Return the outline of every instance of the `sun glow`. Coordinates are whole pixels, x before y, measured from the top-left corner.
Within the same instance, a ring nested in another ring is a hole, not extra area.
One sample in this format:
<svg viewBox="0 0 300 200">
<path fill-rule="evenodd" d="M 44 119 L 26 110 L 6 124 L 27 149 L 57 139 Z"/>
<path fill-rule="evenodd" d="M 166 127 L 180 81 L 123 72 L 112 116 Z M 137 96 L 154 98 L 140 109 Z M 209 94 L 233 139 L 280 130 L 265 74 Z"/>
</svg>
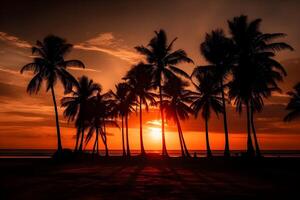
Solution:
<svg viewBox="0 0 300 200">
<path fill-rule="evenodd" d="M 151 136 L 152 139 L 155 140 L 160 140 L 162 136 L 161 135 L 161 129 L 159 128 L 153 127 L 149 127 L 149 132 Z"/>
</svg>

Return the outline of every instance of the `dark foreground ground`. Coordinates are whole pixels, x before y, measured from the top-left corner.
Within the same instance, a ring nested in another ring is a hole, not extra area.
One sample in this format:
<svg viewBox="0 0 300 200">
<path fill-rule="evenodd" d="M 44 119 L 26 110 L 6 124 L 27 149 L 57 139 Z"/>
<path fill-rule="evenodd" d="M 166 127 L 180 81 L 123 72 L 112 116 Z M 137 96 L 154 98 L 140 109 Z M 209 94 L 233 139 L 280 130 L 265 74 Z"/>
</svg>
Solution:
<svg viewBox="0 0 300 200">
<path fill-rule="evenodd" d="M 166 160 L 155 158 L 144 160 L 136 158 L 125 160 L 117 157 L 113 158 L 58 164 L 49 159 L 0 159 L 0 199 L 78 199 L 196 199 L 226 199 L 230 200 L 239 199 L 298 199 L 300 190 L 300 158 L 267 158 L 259 160 L 247 160 L 240 158 L 234 158 L 227 160 L 220 158 L 209 159 L 204 158 L 185 160 L 174 158 Z"/>
</svg>

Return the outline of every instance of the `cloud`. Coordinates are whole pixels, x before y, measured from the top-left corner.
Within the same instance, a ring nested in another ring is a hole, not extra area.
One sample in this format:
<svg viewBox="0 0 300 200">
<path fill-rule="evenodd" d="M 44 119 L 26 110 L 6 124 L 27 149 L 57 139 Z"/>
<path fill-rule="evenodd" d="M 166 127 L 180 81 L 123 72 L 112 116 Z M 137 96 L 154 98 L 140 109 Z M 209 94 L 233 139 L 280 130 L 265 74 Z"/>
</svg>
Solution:
<svg viewBox="0 0 300 200">
<path fill-rule="evenodd" d="M 143 57 L 123 44 L 123 40 L 121 39 L 115 38 L 115 36 L 111 33 L 101 33 L 103 34 L 99 34 L 95 37 L 81 43 L 74 45 L 74 48 L 82 50 L 87 50 L 100 52 L 108 54 L 117 57 L 130 63 L 135 63 L 139 62 L 142 58 Z"/>
<path fill-rule="evenodd" d="M 6 33 L 4 32 L 0 32 L 0 40 L 1 40 L 14 46 L 21 48 L 31 48 L 32 45 L 28 42 L 17 37 Z"/>
</svg>

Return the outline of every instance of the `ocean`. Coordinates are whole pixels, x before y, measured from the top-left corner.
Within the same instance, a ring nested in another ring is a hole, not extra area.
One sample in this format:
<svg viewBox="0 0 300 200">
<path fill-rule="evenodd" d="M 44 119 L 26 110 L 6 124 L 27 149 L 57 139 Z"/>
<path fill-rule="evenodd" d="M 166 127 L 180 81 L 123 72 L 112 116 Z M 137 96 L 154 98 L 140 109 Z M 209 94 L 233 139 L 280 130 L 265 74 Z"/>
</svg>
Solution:
<svg viewBox="0 0 300 200">
<path fill-rule="evenodd" d="M 55 151 L 55 149 L 0 149 L 0 159 L 3 158 L 46 158 L 44 159 L 51 158 L 51 157 Z M 262 155 L 265 157 L 300 157 L 300 150 L 262 150 Z M 206 155 L 206 151 L 204 150 L 189 150 L 189 151 L 192 156 L 196 155 L 198 157 L 205 157 Z M 181 151 L 179 150 L 168 150 L 169 155 L 173 157 L 177 157 L 181 155 Z M 110 150 L 109 153 L 110 156 L 118 156 L 122 155 L 122 150 Z M 242 153 L 246 151 L 244 150 L 235 150 L 231 151 L 231 156 L 238 156 Z M 223 154 L 223 150 L 213 150 L 212 152 L 214 156 L 222 156 Z M 159 154 L 162 152 L 159 150 L 146 150 L 147 153 Z M 133 155 L 137 155 L 141 152 L 138 150 L 131 150 L 131 154 Z M 104 150 L 100 150 L 100 155 L 104 155 L 105 154 Z M 86 152 L 91 152 L 90 150 L 86 150 Z"/>
</svg>

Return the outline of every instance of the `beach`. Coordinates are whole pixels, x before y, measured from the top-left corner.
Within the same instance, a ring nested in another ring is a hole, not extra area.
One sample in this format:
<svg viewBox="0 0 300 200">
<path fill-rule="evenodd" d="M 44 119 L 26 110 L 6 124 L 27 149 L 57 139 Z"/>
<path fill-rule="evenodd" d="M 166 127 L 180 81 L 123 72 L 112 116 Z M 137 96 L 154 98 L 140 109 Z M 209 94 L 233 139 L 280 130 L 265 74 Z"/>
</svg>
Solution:
<svg viewBox="0 0 300 200">
<path fill-rule="evenodd" d="M 189 159 L 176 158 L 162 159 L 159 155 L 146 159 L 136 158 L 126 159 L 119 157 L 99 158 L 61 163 L 55 162 L 51 159 L 0 159 L 0 199 L 255 199 L 274 199 L 291 197 L 296 194 L 299 187 L 300 172 L 299 174 L 300 158 L 273 158 L 253 159 L 237 158 L 226 159 L 219 157 L 209 159 L 205 158 Z"/>
</svg>

